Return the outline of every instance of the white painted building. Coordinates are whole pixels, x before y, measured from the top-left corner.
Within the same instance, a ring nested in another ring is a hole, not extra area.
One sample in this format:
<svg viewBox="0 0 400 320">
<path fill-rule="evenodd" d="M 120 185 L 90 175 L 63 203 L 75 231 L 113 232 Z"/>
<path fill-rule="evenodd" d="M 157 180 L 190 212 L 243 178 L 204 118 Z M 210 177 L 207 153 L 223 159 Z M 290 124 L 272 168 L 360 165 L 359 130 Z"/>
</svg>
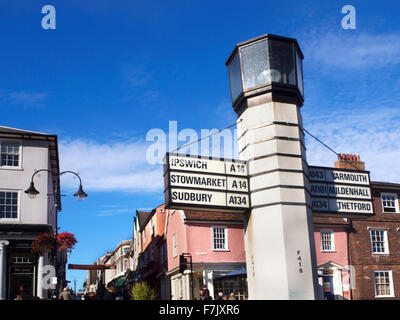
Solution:
<svg viewBox="0 0 400 320">
<path fill-rule="evenodd" d="M 130 255 L 131 244 L 131 240 L 124 240 L 119 243 L 116 248 L 112 252 L 108 252 L 97 260 L 97 265 L 114 265 L 114 268 L 108 268 L 104 270 L 104 285 L 107 286 L 111 282 L 116 282 L 126 276 L 127 271 L 131 269 L 133 259 Z M 97 273 L 97 281 L 101 280 L 101 272 L 100 269 Z"/>
<path fill-rule="evenodd" d="M 0 127 L 0 264 L 0 299 L 14 299 L 22 288 L 24 295 L 45 298 L 49 297 L 50 292 L 42 281 L 44 272 L 47 265 L 53 265 L 55 261 L 52 251 L 42 255 L 31 255 L 31 244 L 38 234 L 48 232 L 55 233 L 57 224 L 57 209 L 61 211 L 61 203 L 59 197 L 54 196 L 59 186 L 59 166 L 57 136 L 5 127 Z M 24 192 L 29 186 L 33 174 L 40 169 L 50 170 L 38 173 L 34 178 L 35 188 L 40 192 L 33 200 Z M 65 261 L 56 253 L 58 257 L 59 275 L 59 283 L 65 280 Z"/>
</svg>

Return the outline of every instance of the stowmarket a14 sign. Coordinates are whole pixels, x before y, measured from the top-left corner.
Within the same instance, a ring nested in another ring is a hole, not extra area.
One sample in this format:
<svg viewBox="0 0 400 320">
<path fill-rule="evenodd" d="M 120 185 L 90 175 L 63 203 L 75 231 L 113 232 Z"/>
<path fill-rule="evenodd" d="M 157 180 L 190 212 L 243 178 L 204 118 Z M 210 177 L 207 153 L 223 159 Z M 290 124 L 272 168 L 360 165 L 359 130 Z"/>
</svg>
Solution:
<svg viewBox="0 0 400 320">
<path fill-rule="evenodd" d="M 167 208 L 185 209 L 189 208 L 204 209 L 216 209 L 220 211 L 235 212 L 243 212 L 250 209 L 249 182 L 246 162 L 237 160 L 192 156 L 171 153 L 167 153 L 164 160 L 164 186 L 165 200 Z"/>
<path fill-rule="evenodd" d="M 331 168 L 323 167 L 309 166 L 308 171 L 310 186 L 312 209 L 314 214 L 322 213 L 340 215 L 374 215 L 372 198 L 370 186 L 370 176 L 369 171 L 352 170 Z"/>
</svg>

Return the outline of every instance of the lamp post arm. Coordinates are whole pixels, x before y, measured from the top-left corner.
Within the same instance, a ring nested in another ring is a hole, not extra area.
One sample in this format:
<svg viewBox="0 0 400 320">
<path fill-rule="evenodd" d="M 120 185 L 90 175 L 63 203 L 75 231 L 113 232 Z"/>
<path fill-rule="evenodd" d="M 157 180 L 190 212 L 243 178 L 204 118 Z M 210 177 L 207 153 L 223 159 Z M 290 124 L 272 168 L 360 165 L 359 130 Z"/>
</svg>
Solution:
<svg viewBox="0 0 400 320">
<path fill-rule="evenodd" d="M 80 176 L 76 173 L 72 171 L 64 171 L 58 174 L 58 176 L 60 176 L 66 173 L 71 173 L 75 175 L 77 177 L 78 177 L 80 184 L 82 184 Z M 33 183 L 33 179 L 36 174 L 40 172 L 46 171 L 52 173 L 52 171 L 47 169 L 42 169 L 35 171 L 35 172 L 32 176 L 31 180 Z"/>
<path fill-rule="evenodd" d="M 78 177 L 80 184 L 81 186 L 82 184 L 81 179 L 79 175 L 76 173 L 72 171 L 64 171 L 60 173 L 59 176 L 60 176 L 66 173 L 71 173 L 75 175 L 77 177 Z"/>
<path fill-rule="evenodd" d="M 41 169 L 36 171 L 35 171 L 33 175 L 32 174 L 31 182 L 33 182 L 33 179 L 36 174 L 40 172 L 46 171 L 51 173 L 51 170 L 45 169 Z"/>
</svg>

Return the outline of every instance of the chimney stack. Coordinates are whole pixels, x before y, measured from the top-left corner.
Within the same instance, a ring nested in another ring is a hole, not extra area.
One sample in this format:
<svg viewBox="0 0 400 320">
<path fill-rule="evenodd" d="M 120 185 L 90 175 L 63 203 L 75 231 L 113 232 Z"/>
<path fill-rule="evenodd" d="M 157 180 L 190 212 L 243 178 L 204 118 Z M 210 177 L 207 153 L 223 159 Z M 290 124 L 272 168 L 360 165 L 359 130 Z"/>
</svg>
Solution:
<svg viewBox="0 0 400 320">
<path fill-rule="evenodd" d="M 338 160 L 335 162 L 334 167 L 338 169 L 363 170 L 365 170 L 365 163 L 361 161 L 360 162 L 360 157 L 359 155 L 345 154 L 339 154 L 338 156 Z"/>
</svg>

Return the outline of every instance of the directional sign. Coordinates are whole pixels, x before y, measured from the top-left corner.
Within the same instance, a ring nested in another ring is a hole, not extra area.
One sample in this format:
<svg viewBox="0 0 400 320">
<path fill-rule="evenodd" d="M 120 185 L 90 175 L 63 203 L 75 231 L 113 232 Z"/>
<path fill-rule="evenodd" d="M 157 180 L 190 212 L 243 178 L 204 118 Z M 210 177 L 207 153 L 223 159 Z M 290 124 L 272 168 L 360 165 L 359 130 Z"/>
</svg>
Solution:
<svg viewBox="0 0 400 320">
<path fill-rule="evenodd" d="M 237 160 L 232 160 L 220 159 L 205 157 L 196 157 L 185 155 L 167 153 L 164 164 L 164 173 L 168 170 L 189 171 L 193 172 L 208 173 L 212 173 L 225 175 L 226 174 L 230 175 L 247 177 L 247 167 L 246 162 Z"/>
<path fill-rule="evenodd" d="M 352 215 L 356 214 L 365 215 L 374 215 L 370 183 L 369 171 L 352 170 L 321 167 L 310 167 L 308 171 L 310 186 L 312 210 L 315 214 L 322 213 L 340 215 Z"/>
<path fill-rule="evenodd" d="M 240 177 L 230 177 L 223 175 L 197 174 L 184 172 L 171 171 L 169 175 L 169 182 L 170 186 L 174 186 L 190 188 L 224 190 L 237 191 L 248 192 L 248 179 Z"/>
<path fill-rule="evenodd" d="M 316 183 L 311 182 L 310 185 L 312 195 L 318 196 L 337 197 L 350 198 L 354 198 L 365 199 L 370 200 L 371 198 L 370 187 L 353 186 L 336 184 Z"/>
<path fill-rule="evenodd" d="M 167 207 L 172 208 L 195 208 L 199 210 L 216 209 L 230 212 L 235 211 L 244 212 L 250 208 L 249 185 L 249 180 L 247 176 L 247 164 L 243 161 L 199 157 L 167 153 L 165 158 L 164 169 L 165 199 Z"/>
<path fill-rule="evenodd" d="M 317 167 L 312 167 L 310 166 L 308 171 L 309 173 L 309 181 L 317 181 L 335 183 L 355 184 L 362 185 L 370 185 L 369 172 L 352 170 L 341 170 L 333 168 Z"/>
</svg>

